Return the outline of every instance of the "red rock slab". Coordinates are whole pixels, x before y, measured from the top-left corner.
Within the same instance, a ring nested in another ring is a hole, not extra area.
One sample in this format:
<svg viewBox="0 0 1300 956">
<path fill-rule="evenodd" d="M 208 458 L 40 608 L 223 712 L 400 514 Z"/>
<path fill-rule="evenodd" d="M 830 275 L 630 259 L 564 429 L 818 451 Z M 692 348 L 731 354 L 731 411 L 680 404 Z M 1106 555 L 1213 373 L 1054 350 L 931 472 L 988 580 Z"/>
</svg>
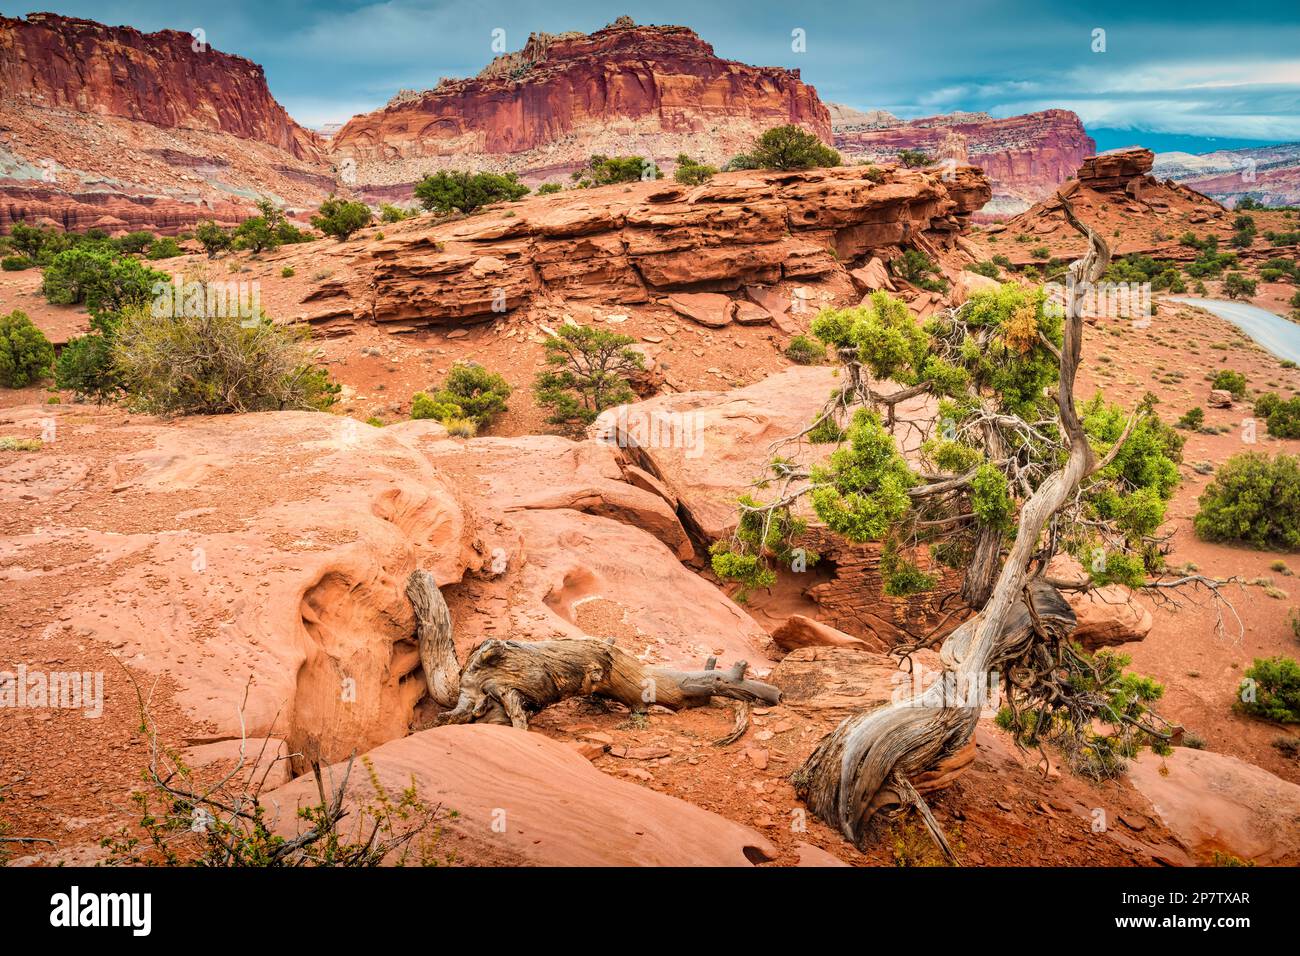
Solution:
<svg viewBox="0 0 1300 956">
<path fill-rule="evenodd" d="M 481 724 L 433 728 L 380 746 L 366 754 L 381 784 L 393 793 L 415 784 L 422 801 L 458 812 L 456 818 L 443 820 L 444 830 L 435 850 L 440 856 L 454 851 L 458 859 L 473 865 L 630 866 L 749 866 L 777 858 L 776 848 L 761 834 L 683 801 L 604 774 L 571 747 L 537 733 Z M 280 833 L 294 832 L 294 811 L 318 801 L 315 782 L 309 775 L 264 795 L 263 803 L 280 811 Z M 358 762 L 349 779 L 348 802 L 355 813 L 375 797 L 368 775 Z M 342 780 L 343 764 L 335 764 L 326 771 L 326 780 Z"/>
</svg>

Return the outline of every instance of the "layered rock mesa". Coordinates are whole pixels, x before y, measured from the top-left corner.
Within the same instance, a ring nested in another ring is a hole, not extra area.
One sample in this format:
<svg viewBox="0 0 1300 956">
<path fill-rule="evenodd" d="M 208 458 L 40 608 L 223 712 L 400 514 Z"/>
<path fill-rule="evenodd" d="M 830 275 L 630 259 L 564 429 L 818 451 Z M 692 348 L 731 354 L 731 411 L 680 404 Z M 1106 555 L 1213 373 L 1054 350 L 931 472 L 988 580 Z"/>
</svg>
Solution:
<svg viewBox="0 0 1300 956">
<path fill-rule="evenodd" d="M 1177 152 L 1156 154 L 1154 170 L 1156 175 L 1183 183 L 1229 206 L 1234 206 L 1249 196 L 1267 206 L 1300 206 L 1300 143 L 1286 143 L 1273 146 L 1220 151 L 1199 155 Z"/>
<path fill-rule="evenodd" d="M 243 58 L 216 51 L 190 34 L 174 31 L 145 34 L 133 29 L 43 13 L 20 19 L 0 19 L 0 230 L 19 220 L 78 232 L 95 226 L 111 233 L 144 228 L 171 235 L 205 218 L 229 224 L 246 216 L 257 196 L 266 196 L 292 209 L 308 209 L 335 188 L 334 172 L 321 153 L 319 137 L 297 125 L 271 96 L 261 67 Z"/>
<path fill-rule="evenodd" d="M 698 188 L 656 181 L 530 197 L 460 221 L 436 223 L 414 220 L 390 228 L 358 253 L 348 274 L 319 283 L 304 298 L 312 322 L 336 326 L 373 321 L 395 329 L 491 320 L 546 295 L 628 304 L 647 303 L 670 292 L 727 292 L 827 276 L 870 254 L 889 259 L 906 245 L 937 254 L 953 248 L 971 216 L 991 195 L 985 176 L 975 167 L 958 167 L 946 183 L 940 171 L 878 170 L 860 166 L 800 171 L 723 173 Z"/>
<path fill-rule="evenodd" d="M 110 27 L 98 22 L 35 12 L 24 19 L 0 17 L 0 96 L 27 100 L 33 104 L 140 121 L 167 128 L 194 128 L 225 133 L 273 145 L 301 160 L 317 156 L 319 138 L 295 123 L 269 92 L 262 66 L 241 57 L 217 51 L 190 34 L 172 30 L 146 34 L 129 27 Z"/>
<path fill-rule="evenodd" d="M 812 87 L 801 82 L 798 70 L 751 66 L 715 56 L 712 46 L 686 27 L 637 25 L 625 16 L 594 33 L 532 34 L 521 51 L 496 57 L 476 78 L 442 81 L 433 91 L 400 93 L 384 109 L 352 118 L 333 138 L 329 147 L 336 156 L 356 161 L 358 185 L 411 183 L 429 169 L 464 166 L 543 174 L 575 169 L 593 153 L 638 154 L 663 162 L 682 152 L 716 163 L 748 148 L 755 134 L 774 126 L 794 122 L 831 141 L 831 117 Z"/>
<path fill-rule="evenodd" d="M 1064 110 L 1050 110 L 997 119 L 985 113 L 960 113 L 903 121 L 884 111 L 862 113 L 838 106 L 833 127 L 835 146 L 850 157 L 893 162 L 901 149 L 922 149 L 938 161 L 951 160 L 981 167 L 992 182 L 994 194 L 991 206 L 982 213 L 988 218 L 1016 214 L 1046 196 L 1071 177 L 1083 159 L 1096 151 L 1095 141 L 1087 135 L 1077 114 Z"/>
<path fill-rule="evenodd" d="M 1211 233 L 1226 241 L 1231 232 L 1224 208 L 1216 201 L 1184 185 L 1152 176 L 1154 153 L 1139 147 L 1090 156 L 1081 163 L 1076 178 L 1020 215 L 985 229 L 989 252 L 1005 255 L 1016 265 L 1042 265 L 1050 258 L 1072 257 L 1083 252 L 1084 240 L 1068 223 L 1062 206 L 1068 201 L 1080 219 L 1106 236 L 1115 255 L 1141 253 L 1174 260 L 1194 259 L 1199 251 L 1178 241 L 1188 230 L 1200 235 Z"/>
</svg>

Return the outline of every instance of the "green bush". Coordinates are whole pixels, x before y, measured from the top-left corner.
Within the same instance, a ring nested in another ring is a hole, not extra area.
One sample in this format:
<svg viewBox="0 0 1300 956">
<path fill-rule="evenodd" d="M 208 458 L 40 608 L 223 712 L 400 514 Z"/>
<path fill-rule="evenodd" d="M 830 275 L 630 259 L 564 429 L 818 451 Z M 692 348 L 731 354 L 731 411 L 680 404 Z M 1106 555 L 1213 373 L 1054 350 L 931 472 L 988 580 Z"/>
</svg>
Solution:
<svg viewBox="0 0 1300 956">
<path fill-rule="evenodd" d="M 54 304 L 85 304 L 92 316 L 115 313 L 128 306 L 144 303 L 151 299 L 156 284 L 170 282 L 168 275 L 148 267 L 135 257 L 121 255 L 108 250 L 80 246 L 57 253 L 46 268 L 41 289 L 48 301 Z"/>
<path fill-rule="evenodd" d="M 397 223 L 413 217 L 417 214 L 414 210 L 406 210 L 391 204 L 386 203 L 382 203 L 380 207 L 380 221 L 384 223 Z"/>
<path fill-rule="evenodd" d="M 1270 392 L 1262 395 L 1256 400 L 1254 410 L 1256 416 L 1266 420 L 1269 435 L 1279 438 L 1300 438 L 1300 393 L 1287 400 L 1283 400 L 1275 393 Z"/>
<path fill-rule="evenodd" d="M 814 365 L 825 361 L 826 353 L 824 344 L 808 336 L 801 334 L 797 334 L 790 340 L 784 351 L 785 356 L 798 365 Z"/>
<path fill-rule="evenodd" d="M 719 170 L 714 166 L 697 162 L 684 153 L 678 155 L 674 178 L 676 182 L 687 185 L 700 185 L 709 181 Z"/>
<path fill-rule="evenodd" d="M 168 237 L 160 237 L 152 242 L 145 251 L 145 257 L 150 260 L 161 260 L 176 257 L 183 254 L 183 250 L 175 239 Z"/>
<path fill-rule="evenodd" d="M 1248 278 L 1239 272 L 1230 272 L 1224 277 L 1223 288 L 1224 294 L 1230 299 L 1247 298 L 1255 295 L 1257 290 L 1257 284 L 1256 280 Z"/>
<path fill-rule="evenodd" d="M 1239 689 L 1239 699 L 1235 708 L 1248 715 L 1267 720 L 1285 723 L 1300 723 L 1300 666 L 1294 659 L 1279 656 L 1266 659 L 1255 658 L 1252 666 L 1243 673 L 1245 677 Z"/>
<path fill-rule="evenodd" d="M 45 336 L 22 310 L 15 310 L 7 315 L 0 315 L 0 386 L 11 388 L 21 388 L 40 380 L 49 374 L 54 359 L 53 347 Z"/>
<path fill-rule="evenodd" d="M 1231 370 L 1225 369 L 1215 374 L 1211 383 L 1212 389 L 1229 391 L 1235 399 L 1240 400 L 1245 396 L 1248 383 L 1246 376 L 1242 373 Z"/>
<path fill-rule="evenodd" d="M 209 258 L 215 258 L 219 252 L 229 249 L 234 241 L 230 231 L 209 220 L 198 224 L 194 230 L 194 238 L 202 247 Z"/>
<path fill-rule="evenodd" d="M 14 255 L 9 255 L 0 260 L 0 269 L 7 272 L 17 271 L 21 271 L 32 267 L 35 263 L 24 256 Z"/>
<path fill-rule="evenodd" d="M 561 192 L 563 188 L 562 184 L 557 182 L 547 182 L 538 186 L 536 191 L 538 195 L 549 195 Z"/>
<path fill-rule="evenodd" d="M 529 192 L 529 188 L 518 181 L 516 174 L 472 173 L 461 171 L 440 171 L 434 175 L 426 175 L 414 188 L 414 195 L 424 208 L 444 215 L 457 211 L 466 214 L 472 214 L 482 207 L 493 203 L 517 200 Z"/>
<path fill-rule="evenodd" d="M 372 216 L 370 209 L 363 203 L 346 200 L 331 196 L 322 203 L 317 214 L 311 218 L 311 225 L 324 234 L 345 242 L 354 233 L 370 223 Z"/>
<path fill-rule="evenodd" d="M 286 409 L 323 410 L 334 402 L 340 387 L 330 381 L 306 343 L 309 333 L 305 326 L 277 325 L 264 316 L 252 324 L 235 314 L 155 317 L 144 307 L 127 309 L 118 321 L 112 343 L 112 361 L 131 403 L 145 411 L 177 414 L 213 414 Z"/>
<path fill-rule="evenodd" d="M 101 403 L 116 395 L 121 389 L 120 378 L 113 363 L 111 327 L 69 340 L 60 352 L 55 368 L 55 381 L 60 389 L 71 391 L 77 396 Z"/>
<path fill-rule="evenodd" d="M 154 233 L 144 230 L 130 232 L 114 240 L 114 244 L 118 251 L 127 254 L 142 254 L 155 240 Z"/>
<path fill-rule="evenodd" d="M 1212 541 L 1241 541 L 1262 549 L 1294 550 L 1300 547 L 1300 459 L 1283 454 L 1273 458 L 1257 452 L 1234 455 L 1218 469 L 1214 479 L 1199 498 L 1199 509 L 1194 521 L 1195 531 L 1201 538 Z"/>
<path fill-rule="evenodd" d="M 966 270 L 995 280 L 999 279 L 1001 274 L 998 264 L 992 261 L 982 261 L 969 264 L 965 267 Z"/>
<path fill-rule="evenodd" d="M 784 125 L 767 130 L 758 137 L 749 156 L 757 168 L 784 170 L 804 169 L 818 167 L 833 167 L 841 165 L 841 158 L 838 152 L 825 144 L 814 134 L 794 125 Z"/>
<path fill-rule="evenodd" d="M 1204 422 L 1204 412 L 1202 408 L 1198 406 L 1190 409 L 1178 420 L 1177 425 L 1178 427 L 1195 431 L 1200 429 Z"/>
<path fill-rule="evenodd" d="M 490 372 L 478 363 L 458 362 L 451 368 L 443 387 L 432 395 L 431 404 L 447 411 L 441 414 L 416 416 L 413 409 L 413 417 L 434 417 L 441 421 L 450 418 L 466 418 L 472 420 L 478 428 L 486 428 L 493 418 L 505 411 L 512 388 L 502 375 Z"/>
<path fill-rule="evenodd" d="M 588 188 L 623 183 L 662 179 L 664 174 L 651 160 L 637 156 L 609 156 L 602 154 L 593 154 L 583 168 L 574 171 L 570 176 L 579 188 Z"/>
<path fill-rule="evenodd" d="M 896 275 L 915 286 L 929 291 L 944 292 L 948 289 L 947 280 L 943 278 L 939 269 L 929 257 L 919 250 L 909 249 L 904 252 L 902 256 L 893 260 L 890 265 Z"/>
<path fill-rule="evenodd" d="M 908 168 L 920 168 L 929 166 L 933 164 L 933 160 L 924 150 L 916 149 L 901 149 L 898 153 L 898 159 L 901 164 Z"/>
<path fill-rule="evenodd" d="M 539 404 L 552 410 L 549 420 L 552 424 L 591 423 L 605 409 L 629 402 L 635 397 L 628 380 L 629 376 L 644 368 L 644 357 L 633 347 L 635 340 L 631 337 L 588 326 L 566 324 L 544 342 L 546 363 L 552 368 L 539 374 L 534 382 L 534 393 Z"/>
<path fill-rule="evenodd" d="M 237 226 L 232 235 L 232 244 L 235 249 L 248 250 L 255 254 L 263 251 L 278 248 L 281 242 L 274 226 L 264 216 L 256 216 L 244 220 Z"/>
<path fill-rule="evenodd" d="M 444 422 L 460 416 L 463 410 L 453 403 L 436 401 L 432 396 L 424 392 L 416 392 L 412 399 L 411 416 L 412 420 L 432 420 Z"/>
<path fill-rule="evenodd" d="M 1050 259 L 1051 253 L 1049 246 L 1037 246 L 1030 250 L 1030 254 L 1036 259 L 1043 260 Z"/>
</svg>

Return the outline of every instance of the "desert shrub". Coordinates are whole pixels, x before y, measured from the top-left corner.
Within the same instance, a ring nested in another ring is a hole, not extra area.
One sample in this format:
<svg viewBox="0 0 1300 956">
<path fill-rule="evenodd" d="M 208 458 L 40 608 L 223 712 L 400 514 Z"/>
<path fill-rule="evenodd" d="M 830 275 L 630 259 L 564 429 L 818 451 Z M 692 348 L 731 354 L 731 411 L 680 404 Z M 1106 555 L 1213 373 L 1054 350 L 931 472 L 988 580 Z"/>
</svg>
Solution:
<svg viewBox="0 0 1300 956">
<path fill-rule="evenodd" d="M 719 170 L 714 166 L 697 162 L 684 153 L 678 155 L 674 178 L 676 182 L 688 185 L 700 185 L 710 180 Z"/>
<path fill-rule="evenodd" d="M 1248 278 L 1240 272 L 1230 272 L 1224 277 L 1223 288 L 1224 293 L 1229 299 L 1234 299 L 1250 297 L 1256 295 L 1257 285 L 1256 280 Z"/>
<path fill-rule="evenodd" d="M 434 417 L 441 421 L 448 419 L 469 419 L 479 428 L 486 428 L 494 418 L 505 411 L 512 388 L 501 375 L 489 371 L 477 363 L 458 362 L 451 368 L 443 387 L 431 396 L 432 405 L 443 408 L 442 414 L 415 416 L 414 403 L 412 417 Z"/>
<path fill-rule="evenodd" d="M 536 191 L 538 195 L 549 195 L 561 192 L 563 189 L 563 184 L 556 182 L 547 182 L 538 186 Z"/>
<path fill-rule="evenodd" d="M 635 341 L 632 337 L 588 326 L 566 324 L 560 327 L 558 333 L 547 338 L 544 345 L 546 362 L 550 368 L 536 376 L 534 391 L 537 402 L 553 412 L 548 420 L 553 424 L 590 423 L 605 409 L 629 402 L 635 397 L 627 377 L 644 368 L 644 358 L 633 346 Z"/>
<path fill-rule="evenodd" d="M 114 245 L 120 252 L 128 254 L 142 254 L 145 250 L 155 239 L 154 234 L 146 230 L 139 230 L 130 232 L 114 240 Z"/>
<path fill-rule="evenodd" d="M 145 251 L 145 257 L 150 260 L 161 260 L 176 257 L 183 254 L 183 250 L 175 239 L 168 237 L 159 237 L 150 244 Z"/>
<path fill-rule="evenodd" d="M 901 149 L 898 153 L 898 159 L 901 164 L 908 168 L 919 168 L 931 165 L 933 161 L 929 155 L 923 150 L 917 149 Z"/>
<path fill-rule="evenodd" d="M 1198 406 L 1190 409 L 1181 416 L 1177 423 L 1178 427 L 1194 431 L 1200 429 L 1204 422 L 1204 412 L 1202 408 Z"/>
<path fill-rule="evenodd" d="M 17 222 L 12 225 L 9 240 L 14 251 L 32 261 L 38 261 L 50 235 L 42 228 L 29 226 L 23 222 Z"/>
<path fill-rule="evenodd" d="M 1256 400 L 1254 410 L 1256 416 L 1266 420 L 1269 435 L 1279 438 L 1300 438 L 1300 393 L 1287 400 L 1283 400 L 1275 393 L 1270 392 L 1262 395 Z"/>
<path fill-rule="evenodd" d="M 198 224 L 194 230 L 194 238 L 204 250 L 209 258 L 215 258 L 217 254 L 230 248 L 233 242 L 230 231 L 209 220 Z"/>
<path fill-rule="evenodd" d="M 826 357 L 826 352 L 824 344 L 808 336 L 801 334 L 796 334 L 787 345 L 784 351 L 785 356 L 797 364 L 804 365 L 813 365 L 824 361 Z"/>
<path fill-rule="evenodd" d="M 517 200 L 529 192 L 528 187 L 519 182 L 515 174 L 473 173 L 462 171 L 440 171 L 435 174 L 427 175 L 415 186 L 414 195 L 425 209 L 445 215 L 457 211 L 468 215 L 487 205 L 499 202 Z"/>
<path fill-rule="evenodd" d="M 412 399 L 411 416 L 412 420 L 433 420 L 441 422 L 450 420 L 461 414 L 461 409 L 453 403 L 436 401 L 431 395 L 425 392 L 416 392 Z"/>
<path fill-rule="evenodd" d="M 1236 708 L 1247 715 L 1285 723 L 1300 723 L 1300 666 L 1294 659 L 1279 656 L 1266 659 L 1255 658 L 1252 666 L 1245 671 Z"/>
<path fill-rule="evenodd" d="M 282 278 L 291 278 L 296 274 L 293 267 L 286 266 L 281 269 L 280 274 Z"/>
<path fill-rule="evenodd" d="M 825 144 L 814 134 L 794 125 L 783 125 L 767 130 L 757 138 L 749 155 L 757 168 L 785 170 L 840 166 L 841 162 L 840 153 Z"/>
<path fill-rule="evenodd" d="M 58 253 L 45 269 L 41 291 L 52 304 L 84 304 L 92 315 L 115 313 L 128 306 L 149 301 L 156 283 L 169 281 L 168 275 L 150 268 L 134 257 L 120 255 L 107 250 L 78 247 Z"/>
<path fill-rule="evenodd" d="M 406 210 L 388 203 L 381 203 L 379 218 L 382 223 L 396 223 L 411 218 L 416 215 L 415 210 Z"/>
<path fill-rule="evenodd" d="M 237 226 L 232 235 L 233 248 L 259 253 L 265 250 L 272 250 L 278 247 L 281 243 L 273 225 L 264 216 L 255 216 L 244 220 Z"/>
<path fill-rule="evenodd" d="M 32 267 L 35 263 L 24 256 L 15 255 L 11 255 L 0 258 L 0 269 L 7 272 L 21 271 Z"/>
<path fill-rule="evenodd" d="M 1287 550 L 1300 548 L 1300 458 L 1278 454 L 1275 459 L 1259 453 L 1244 453 L 1232 457 L 1219 468 L 1214 479 L 1199 498 L 1199 509 L 1193 523 L 1198 536 L 1211 541 L 1242 541 L 1258 547 Z"/>
<path fill-rule="evenodd" d="M 732 157 L 722 166 L 722 171 L 730 171 L 751 170 L 760 168 L 758 161 L 752 154 L 744 153 Z"/>
<path fill-rule="evenodd" d="M 7 315 L 0 315 L 0 386 L 8 388 L 22 388 L 47 376 L 54 360 L 54 350 L 47 338 L 31 321 L 27 314 L 20 310 L 15 310 Z"/>
<path fill-rule="evenodd" d="M 1000 270 L 996 262 L 990 261 L 982 261 L 969 264 L 964 268 L 968 271 L 996 280 L 1000 278 Z"/>
<path fill-rule="evenodd" d="M 242 320 L 237 314 L 154 317 L 145 307 L 127 309 L 118 320 L 112 342 L 113 364 L 133 405 L 152 412 L 188 414 L 212 414 L 285 409 L 324 409 L 333 403 L 340 388 L 331 382 L 307 344 L 308 330 L 303 326 L 277 325 L 263 315 L 257 321 Z"/>
<path fill-rule="evenodd" d="M 1037 246 L 1030 250 L 1030 254 L 1036 259 L 1045 260 L 1049 259 L 1051 255 L 1050 248 L 1046 246 Z"/>
<path fill-rule="evenodd" d="M 102 403 L 120 392 L 120 380 L 113 362 L 112 345 L 112 325 L 105 322 L 100 329 L 70 340 L 60 352 L 55 368 L 56 385 L 61 389 L 72 391 L 75 395 Z"/>
<path fill-rule="evenodd" d="M 473 438 L 477 433 L 477 425 L 473 419 L 451 417 L 442 422 L 448 433 L 451 437 Z"/>
<path fill-rule="evenodd" d="M 346 241 L 357 231 L 370 223 L 372 216 L 370 209 L 364 203 L 342 199 L 331 195 L 321 205 L 316 215 L 311 217 L 312 226 L 324 234 L 335 238 L 340 241 Z"/>
<path fill-rule="evenodd" d="M 593 154 L 583 168 L 574 171 L 571 175 L 578 187 L 585 188 L 663 178 L 663 173 L 650 159 L 637 156 L 607 156 L 603 154 Z"/>
<path fill-rule="evenodd" d="M 919 288 L 937 292 L 945 292 L 948 287 L 947 280 L 942 277 L 942 273 L 932 260 L 920 250 L 910 249 L 904 252 L 902 256 L 893 260 L 890 265 L 895 274 Z"/>
<path fill-rule="evenodd" d="M 1231 393 L 1235 399 L 1240 400 L 1245 396 L 1248 383 L 1246 376 L 1242 373 L 1232 370 L 1224 369 L 1216 373 L 1211 380 L 1211 388 L 1218 390 L 1225 390 Z"/>
</svg>

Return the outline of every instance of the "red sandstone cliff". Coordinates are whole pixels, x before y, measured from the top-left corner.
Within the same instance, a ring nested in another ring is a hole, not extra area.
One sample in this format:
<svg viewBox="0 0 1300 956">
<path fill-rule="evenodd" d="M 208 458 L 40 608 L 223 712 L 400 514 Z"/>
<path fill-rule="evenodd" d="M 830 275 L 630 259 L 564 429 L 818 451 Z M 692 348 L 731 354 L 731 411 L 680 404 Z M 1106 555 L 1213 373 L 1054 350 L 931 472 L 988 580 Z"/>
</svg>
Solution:
<svg viewBox="0 0 1300 956">
<path fill-rule="evenodd" d="M 1059 185 L 1069 179 L 1085 158 L 1095 153 L 1095 142 L 1087 135 L 1077 115 L 1066 110 L 1050 110 L 999 119 L 980 113 L 933 117 L 904 122 L 880 113 L 855 115 L 846 110 L 843 120 L 835 123 L 834 144 L 848 156 L 887 160 L 895 159 L 900 149 L 922 149 L 938 160 L 949 158 L 981 167 L 990 178 L 994 189 L 994 212 L 1014 213 L 1051 194 Z"/>
<path fill-rule="evenodd" d="M 172 30 L 146 34 L 128 27 L 111 27 L 96 22 L 36 12 L 25 20 L 0 17 L 0 97 L 22 99 L 34 104 L 147 122 L 158 126 L 219 131 L 273 145 L 300 159 L 312 157 L 318 150 L 318 138 L 295 123 L 269 93 L 262 67 L 244 58 L 200 46 L 192 35 Z"/>
<path fill-rule="evenodd" d="M 831 141 L 830 115 L 813 88 L 803 83 L 797 70 L 750 66 L 716 57 L 711 46 L 686 27 L 638 26 L 622 18 L 595 33 L 534 34 L 520 52 L 499 56 L 475 78 L 443 82 L 433 91 L 400 94 L 382 110 L 352 118 L 333 138 L 329 147 L 336 156 L 355 159 L 360 183 L 380 185 L 415 181 L 427 169 L 455 165 L 537 172 L 572 170 L 594 152 L 644 155 L 663 161 L 682 151 L 716 162 L 748 148 L 754 135 L 774 125 L 798 123 Z"/>
<path fill-rule="evenodd" d="M 199 46 L 190 34 L 174 31 L 144 34 L 136 30 L 48 14 L 32 14 L 25 20 L 0 17 L 0 204 L 0 232 L 18 220 L 78 231 L 93 227 L 113 232 L 144 228 L 171 235 L 208 217 L 233 223 L 249 213 L 253 197 L 266 196 L 291 209 L 309 209 L 337 187 L 333 171 L 322 155 L 319 137 L 298 126 L 271 96 L 261 67 L 245 59 Z"/>
</svg>

